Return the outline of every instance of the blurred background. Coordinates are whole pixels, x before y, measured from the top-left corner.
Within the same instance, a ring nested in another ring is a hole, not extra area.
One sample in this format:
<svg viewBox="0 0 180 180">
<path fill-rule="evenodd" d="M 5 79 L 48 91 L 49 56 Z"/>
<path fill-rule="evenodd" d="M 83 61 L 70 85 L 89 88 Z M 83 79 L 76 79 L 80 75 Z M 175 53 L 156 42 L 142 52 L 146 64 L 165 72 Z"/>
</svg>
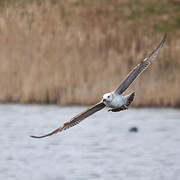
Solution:
<svg viewBox="0 0 180 180">
<path fill-rule="evenodd" d="M 137 180 L 180 180 L 180 111 L 178 107 L 180 107 L 180 0 L 44 0 L 0 0 L 0 118 L 0 179 L 9 180 Z M 44 135 L 91 105 L 99 101 L 104 93 L 111 91 L 125 78 L 129 71 L 148 55 L 159 43 L 167 32 L 167 40 L 155 61 L 151 65 L 134 83 L 124 94 L 135 91 L 136 95 L 131 107 L 126 111 L 115 113 L 108 112 L 106 108 L 90 117 L 78 125 L 51 137 L 42 139 L 31 139 L 29 135 Z"/>
<path fill-rule="evenodd" d="M 152 65 L 131 87 L 129 91 L 136 90 L 136 99 L 133 103 L 134 106 L 168 106 L 175 107 L 180 106 L 180 97 L 179 93 L 180 85 L 180 38 L 180 2 L 175 0 L 163 0 L 159 1 L 153 0 L 98 0 L 32 0 L 28 1 L 22 0 L 0 0 L 0 64 L 0 102 L 41 103 L 57 103 L 62 105 L 81 104 L 93 104 L 100 100 L 102 94 L 110 91 L 114 89 L 134 66 L 135 66 L 153 50 L 161 40 L 165 33 L 169 35 L 166 43 L 155 62 Z"/>
</svg>

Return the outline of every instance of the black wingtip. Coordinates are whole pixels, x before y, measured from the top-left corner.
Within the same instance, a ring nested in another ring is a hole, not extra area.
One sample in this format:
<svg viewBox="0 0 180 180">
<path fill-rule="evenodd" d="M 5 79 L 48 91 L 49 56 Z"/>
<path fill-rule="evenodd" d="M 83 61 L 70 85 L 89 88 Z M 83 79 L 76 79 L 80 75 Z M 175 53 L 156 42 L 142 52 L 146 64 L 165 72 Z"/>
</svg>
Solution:
<svg viewBox="0 0 180 180">
<path fill-rule="evenodd" d="M 162 43 L 163 42 L 164 43 L 166 41 L 167 37 L 167 33 L 165 33 L 163 37 Z"/>
<path fill-rule="evenodd" d="M 161 49 L 164 44 L 167 38 L 167 33 L 165 33 L 158 47 L 159 49 L 161 46 Z"/>
<path fill-rule="evenodd" d="M 37 138 L 35 139 L 40 138 L 44 138 L 49 136 L 53 134 L 46 134 L 48 135 L 38 136 L 33 136 L 33 135 L 29 137 L 33 138 Z"/>
<path fill-rule="evenodd" d="M 62 130 L 63 129 L 58 128 L 53 131 L 45 135 L 41 136 L 29 136 L 32 138 L 42 138 L 50 136 L 57 133 L 58 132 Z"/>
<path fill-rule="evenodd" d="M 43 138 L 45 136 L 29 136 L 32 138 Z"/>
</svg>

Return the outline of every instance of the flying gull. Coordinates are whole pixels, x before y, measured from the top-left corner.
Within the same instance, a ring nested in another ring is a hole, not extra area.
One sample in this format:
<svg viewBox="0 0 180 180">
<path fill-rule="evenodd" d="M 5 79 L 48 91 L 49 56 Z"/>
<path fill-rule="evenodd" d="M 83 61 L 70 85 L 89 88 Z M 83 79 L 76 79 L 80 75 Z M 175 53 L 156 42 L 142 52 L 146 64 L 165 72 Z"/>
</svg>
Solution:
<svg viewBox="0 0 180 180">
<path fill-rule="evenodd" d="M 45 135 L 41 136 L 32 136 L 30 137 L 37 138 L 43 138 L 57 133 L 67 129 L 79 123 L 86 118 L 95 113 L 99 111 L 105 107 L 108 107 L 109 109 L 108 111 L 116 112 L 128 109 L 128 107 L 132 102 L 136 93 L 133 92 L 125 96 L 122 95 L 122 94 L 138 76 L 150 65 L 152 60 L 154 60 L 157 56 L 160 50 L 163 46 L 166 40 L 166 35 L 165 35 L 162 40 L 156 48 L 143 60 L 132 70 L 122 82 L 114 91 L 104 94 L 101 101 L 88 109 L 84 111 L 73 117 L 73 118 L 66 122 L 58 128 L 51 132 Z"/>
</svg>

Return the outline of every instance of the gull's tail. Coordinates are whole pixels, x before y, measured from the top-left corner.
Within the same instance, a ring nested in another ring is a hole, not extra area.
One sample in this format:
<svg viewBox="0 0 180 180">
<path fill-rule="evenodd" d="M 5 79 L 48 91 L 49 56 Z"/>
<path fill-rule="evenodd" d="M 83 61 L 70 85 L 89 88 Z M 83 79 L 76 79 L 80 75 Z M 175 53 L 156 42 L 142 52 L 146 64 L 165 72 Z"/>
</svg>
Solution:
<svg viewBox="0 0 180 180">
<path fill-rule="evenodd" d="M 135 92 L 133 92 L 131 93 L 126 96 L 125 95 L 126 101 L 126 106 L 129 106 L 132 102 L 133 101 L 135 96 Z"/>
</svg>

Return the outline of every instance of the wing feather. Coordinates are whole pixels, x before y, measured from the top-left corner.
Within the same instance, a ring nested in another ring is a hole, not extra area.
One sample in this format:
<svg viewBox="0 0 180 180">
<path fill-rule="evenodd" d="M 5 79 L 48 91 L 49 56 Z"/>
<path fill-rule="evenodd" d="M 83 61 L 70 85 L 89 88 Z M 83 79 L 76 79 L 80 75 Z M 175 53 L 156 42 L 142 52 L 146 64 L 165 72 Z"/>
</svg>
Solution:
<svg viewBox="0 0 180 180">
<path fill-rule="evenodd" d="M 45 135 L 41 136 L 32 136 L 30 137 L 37 138 L 43 138 L 49 136 L 50 136 L 57 133 L 67 129 L 76 125 L 89 116 L 97 112 L 98 111 L 99 111 L 105 107 L 105 105 L 102 101 L 98 103 L 86 110 L 73 117 L 73 118 L 66 122 L 61 126 L 53 131 Z"/>
<path fill-rule="evenodd" d="M 160 50 L 163 46 L 165 42 L 167 36 L 165 35 L 162 40 L 156 48 L 151 52 L 147 58 L 146 58 L 133 69 L 127 76 L 123 81 L 118 87 L 115 91 L 117 94 L 122 94 L 130 85 L 146 68 L 150 65 L 152 60 L 154 60 L 157 56 Z"/>
</svg>

